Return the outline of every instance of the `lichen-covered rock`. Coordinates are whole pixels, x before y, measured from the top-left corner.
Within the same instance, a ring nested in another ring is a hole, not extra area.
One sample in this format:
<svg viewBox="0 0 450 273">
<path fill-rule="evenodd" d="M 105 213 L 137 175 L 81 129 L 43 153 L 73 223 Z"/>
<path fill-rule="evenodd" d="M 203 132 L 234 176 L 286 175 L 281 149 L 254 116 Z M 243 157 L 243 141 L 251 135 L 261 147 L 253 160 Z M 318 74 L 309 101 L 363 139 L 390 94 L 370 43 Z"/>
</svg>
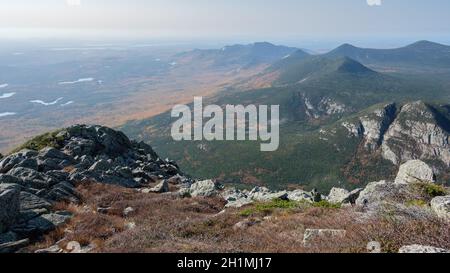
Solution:
<svg viewBox="0 0 450 273">
<path fill-rule="evenodd" d="M 338 188 L 332 188 L 332 189 L 326 200 L 330 202 L 330 203 L 339 204 L 354 204 L 359 196 L 359 195 L 363 189 L 356 189 L 350 192 L 350 191 L 344 189 Z"/>
<path fill-rule="evenodd" d="M 195 183 L 191 185 L 189 192 L 191 197 L 198 197 L 200 196 L 205 197 L 209 197 L 214 196 L 218 194 L 221 187 L 220 185 L 212 180 L 203 180 L 205 181 L 200 181 Z"/>
<path fill-rule="evenodd" d="M 241 191 L 234 188 L 224 190 L 221 194 L 221 196 L 228 202 L 225 207 L 228 208 L 239 208 L 250 204 L 254 202 L 246 193 L 246 192 Z"/>
<path fill-rule="evenodd" d="M 379 182 L 373 182 L 368 184 L 365 189 L 360 192 L 359 196 L 356 200 L 356 205 L 363 206 L 367 207 L 376 206 L 384 202 L 388 202 L 394 200 L 395 198 L 399 198 L 403 195 L 407 195 L 409 192 L 408 185 L 400 184 L 396 184 L 392 182 L 381 181 Z"/>
<path fill-rule="evenodd" d="M 304 201 L 309 202 L 313 202 L 313 197 L 310 192 L 307 192 L 303 190 L 293 190 L 295 191 L 288 192 L 288 196 L 287 197 L 289 200 L 299 202 Z"/>
<path fill-rule="evenodd" d="M 248 195 L 250 199 L 262 202 L 266 202 L 271 201 L 275 199 L 279 199 L 286 200 L 288 199 L 288 192 L 286 191 L 273 192 L 268 189 L 269 188 L 261 187 L 256 187 L 251 191 L 250 191 Z"/>
<path fill-rule="evenodd" d="M 401 165 L 399 171 L 395 180 L 395 183 L 400 184 L 408 184 L 420 182 L 433 183 L 435 182 L 435 176 L 432 168 L 422 161 L 418 160 L 411 160 Z"/>
<path fill-rule="evenodd" d="M 450 253 L 450 252 L 444 249 L 440 248 L 435 248 L 437 247 L 419 245 L 415 244 L 417 245 L 412 245 L 404 246 L 399 249 L 399 253 L 417 254 L 436 253 Z"/>
<path fill-rule="evenodd" d="M 440 218 L 445 219 L 450 221 L 450 196 L 440 196 L 442 197 L 437 197 L 432 200 L 431 202 L 431 206 L 433 210 Z"/>
</svg>

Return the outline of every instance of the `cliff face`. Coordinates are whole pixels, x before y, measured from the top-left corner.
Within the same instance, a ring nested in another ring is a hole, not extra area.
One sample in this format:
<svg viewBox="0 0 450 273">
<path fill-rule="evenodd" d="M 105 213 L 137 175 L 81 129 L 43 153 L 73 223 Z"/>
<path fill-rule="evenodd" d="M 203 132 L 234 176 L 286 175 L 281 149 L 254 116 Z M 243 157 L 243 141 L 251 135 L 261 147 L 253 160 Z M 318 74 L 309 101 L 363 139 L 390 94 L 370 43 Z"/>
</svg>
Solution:
<svg viewBox="0 0 450 273">
<path fill-rule="evenodd" d="M 400 112 L 385 134 L 382 149 L 383 157 L 396 164 L 412 159 L 432 160 L 439 161 L 444 164 L 447 168 L 450 167 L 450 159 L 449 130 L 450 122 L 445 114 L 440 113 L 438 109 L 419 101 L 407 104 L 402 107 Z"/>
<path fill-rule="evenodd" d="M 379 109 L 368 115 L 364 116 L 360 118 L 362 131 L 364 136 L 365 141 L 364 146 L 369 150 L 374 151 L 382 145 L 385 134 L 389 127 L 392 123 L 395 118 L 396 112 L 397 107 L 395 103 L 385 105 L 385 106 Z"/>
<path fill-rule="evenodd" d="M 450 147 L 449 143 L 450 127 L 450 121 L 448 118 L 448 110 L 444 107 L 440 107 L 429 105 L 420 101 L 405 104 L 399 107 L 394 103 L 388 104 L 378 108 L 371 112 L 360 116 L 357 122 L 345 122 L 341 124 L 349 131 L 351 136 L 357 136 L 361 137 L 365 149 L 370 152 L 381 151 L 382 157 L 396 165 L 403 163 L 409 160 L 416 159 L 431 161 L 435 162 L 437 166 L 444 168 L 450 167 Z"/>
</svg>

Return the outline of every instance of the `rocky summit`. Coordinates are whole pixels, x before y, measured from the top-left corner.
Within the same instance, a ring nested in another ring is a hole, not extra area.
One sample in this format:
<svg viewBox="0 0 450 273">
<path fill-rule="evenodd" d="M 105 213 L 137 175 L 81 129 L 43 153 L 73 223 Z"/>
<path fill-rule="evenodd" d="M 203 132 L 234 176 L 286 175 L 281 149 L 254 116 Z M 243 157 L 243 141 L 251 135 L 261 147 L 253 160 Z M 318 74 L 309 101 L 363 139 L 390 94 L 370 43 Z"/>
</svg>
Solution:
<svg viewBox="0 0 450 273">
<path fill-rule="evenodd" d="M 1 159 L 0 164 L 0 232 L 10 232 L 0 236 L 0 244 L 4 245 L 7 241 L 18 241 L 35 237 L 47 232 L 64 223 L 71 217 L 71 213 L 64 211 L 53 211 L 52 207 L 59 202 L 81 203 L 81 199 L 74 186 L 80 183 L 102 183 L 116 185 L 131 188 L 139 188 L 146 187 L 149 183 L 169 180 L 178 183 L 190 183 L 189 179 L 183 176 L 175 162 L 159 158 L 150 146 L 142 142 L 130 141 L 123 133 L 101 126 L 76 125 L 47 135 L 38 137 L 25 144 L 23 148 Z M 0 247 L 0 251 L 11 250 L 20 245 L 12 245 L 8 242 L 6 246 Z M 167 191 L 167 187 L 163 186 L 156 192 Z M 34 147 L 43 147 L 39 151 Z"/>
<path fill-rule="evenodd" d="M 12 153 L 2 158 L 0 162 L 0 252 L 15 252 L 41 240 L 43 235 L 66 225 L 79 214 L 91 210 L 95 211 L 93 216 L 114 214 L 127 219 L 143 210 L 129 205 L 131 201 L 127 201 L 119 211 L 104 200 L 92 208 L 78 189 L 82 186 L 99 185 L 114 187 L 114 191 L 128 189 L 126 200 L 141 199 L 145 196 L 159 196 L 167 199 L 156 199 L 158 206 L 175 202 L 176 210 L 182 206 L 198 206 L 199 202 L 218 202 L 218 205 L 209 204 L 206 208 L 192 207 L 180 209 L 184 213 L 191 211 L 221 211 L 207 219 L 227 218 L 226 222 L 234 222 L 229 232 L 244 232 L 254 226 L 265 226 L 264 222 L 277 221 L 274 216 L 254 217 L 255 213 L 266 213 L 275 209 L 291 209 L 307 208 L 342 209 L 342 215 L 334 216 L 339 219 L 348 213 L 354 223 L 369 223 L 381 215 L 390 215 L 401 221 L 408 219 L 433 223 L 446 229 L 450 213 L 448 189 L 436 183 L 434 170 L 421 160 L 411 160 L 401 165 L 396 180 L 367 183 L 367 187 L 350 190 L 335 187 L 326 195 L 315 190 L 307 191 L 301 189 L 276 191 L 260 186 L 245 190 L 222 185 L 214 180 L 195 180 L 184 174 L 174 161 L 161 159 L 149 145 L 131 140 L 121 132 L 102 126 L 77 125 L 34 138 Z M 307 250 L 324 240 L 328 243 L 346 239 L 352 231 L 343 226 L 336 229 L 337 225 L 320 227 L 316 224 L 305 229 L 300 241 L 301 247 Z M 36 250 L 40 253 L 57 252 L 86 252 L 95 251 L 95 245 L 91 242 L 82 244 L 76 241 L 69 241 L 63 250 L 58 244 Z M 404 246 L 400 252 L 418 252 L 447 251 L 441 245 L 418 247 Z M 139 228 L 136 222 L 126 220 L 113 234 L 122 229 L 134 230 Z M 61 203 L 75 205 L 79 209 L 69 209 Z M 234 220 L 236 212 L 247 219 Z M 287 221 L 290 212 L 286 211 L 281 217 Z M 88 194 L 93 195 L 102 194 L 106 189 Z M 281 229 L 290 227 L 279 222 Z M 65 234 L 75 233 L 66 229 Z M 139 200 L 136 205 L 141 204 L 146 201 Z M 378 142 L 370 140 L 371 146 Z M 118 199 L 115 193 L 111 200 Z"/>
</svg>

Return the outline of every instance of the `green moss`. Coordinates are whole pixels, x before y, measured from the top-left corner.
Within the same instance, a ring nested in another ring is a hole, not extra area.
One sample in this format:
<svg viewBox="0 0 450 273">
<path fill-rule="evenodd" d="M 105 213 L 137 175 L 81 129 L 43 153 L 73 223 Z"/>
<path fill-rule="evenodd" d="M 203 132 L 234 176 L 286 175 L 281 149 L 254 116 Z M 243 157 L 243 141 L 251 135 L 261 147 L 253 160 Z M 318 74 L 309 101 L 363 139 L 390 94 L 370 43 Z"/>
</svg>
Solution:
<svg viewBox="0 0 450 273">
<path fill-rule="evenodd" d="M 262 214 L 267 215 L 272 213 L 276 210 L 291 210 L 301 208 L 310 207 L 314 207 L 332 209 L 337 209 L 341 208 L 341 204 L 334 204 L 324 200 L 317 202 L 311 203 L 307 201 L 290 201 L 277 199 L 269 202 L 261 202 L 254 204 L 254 205 L 239 212 L 239 216 L 247 217 L 258 214 Z"/>
<path fill-rule="evenodd" d="M 428 203 L 426 201 L 422 200 L 411 200 L 407 202 L 406 205 L 410 207 L 424 207 L 428 206 Z"/>
<path fill-rule="evenodd" d="M 433 198 L 439 196 L 443 196 L 447 195 L 447 191 L 446 188 L 441 185 L 429 183 L 417 183 L 416 186 L 419 189 L 420 193 L 430 198 Z"/>
<path fill-rule="evenodd" d="M 273 211 L 277 209 L 281 209 L 285 210 L 294 209 L 300 207 L 303 203 L 301 202 L 289 201 L 277 199 L 269 202 L 262 202 L 254 204 L 253 206 L 244 210 L 239 213 L 240 216 L 247 217 L 256 214 L 269 214 L 273 212 Z"/>
<path fill-rule="evenodd" d="M 337 209 L 341 208 L 341 205 L 339 204 L 334 204 L 329 202 L 325 200 L 321 200 L 323 201 L 313 203 L 313 205 L 314 207 L 325 208 Z"/>
<path fill-rule="evenodd" d="M 19 147 L 13 150 L 12 153 L 14 153 L 24 149 L 26 149 L 38 151 L 44 148 L 48 147 L 61 148 L 61 143 L 64 139 L 65 138 L 61 137 L 56 136 L 63 130 L 59 130 L 51 132 L 50 132 L 36 137 L 28 141 Z"/>
</svg>

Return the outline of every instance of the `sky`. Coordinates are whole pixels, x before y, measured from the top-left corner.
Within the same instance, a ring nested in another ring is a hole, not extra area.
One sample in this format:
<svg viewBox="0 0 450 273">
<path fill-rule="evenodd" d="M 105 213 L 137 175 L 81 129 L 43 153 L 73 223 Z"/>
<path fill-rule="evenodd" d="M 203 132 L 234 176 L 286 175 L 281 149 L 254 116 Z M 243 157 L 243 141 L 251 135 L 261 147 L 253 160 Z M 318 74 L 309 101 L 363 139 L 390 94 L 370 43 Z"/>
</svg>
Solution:
<svg viewBox="0 0 450 273">
<path fill-rule="evenodd" d="M 60 36 L 75 37 L 90 36 L 94 37 L 111 36 L 126 38 L 143 36 L 155 38 L 162 37 L 196 38 L 213 39 L 238 37 L 250 39 L 287 40 L 302 37 L 332 38 L 363 37 L 381 38 L 400 37 L 408 37 L 412 39 L 450 37 L 450 1 L 445 0 L 228 0 L 0 0 L 0 36 L 5 37 L 20 37 L 25 38 L 51 36 Z"/>
</svg>

